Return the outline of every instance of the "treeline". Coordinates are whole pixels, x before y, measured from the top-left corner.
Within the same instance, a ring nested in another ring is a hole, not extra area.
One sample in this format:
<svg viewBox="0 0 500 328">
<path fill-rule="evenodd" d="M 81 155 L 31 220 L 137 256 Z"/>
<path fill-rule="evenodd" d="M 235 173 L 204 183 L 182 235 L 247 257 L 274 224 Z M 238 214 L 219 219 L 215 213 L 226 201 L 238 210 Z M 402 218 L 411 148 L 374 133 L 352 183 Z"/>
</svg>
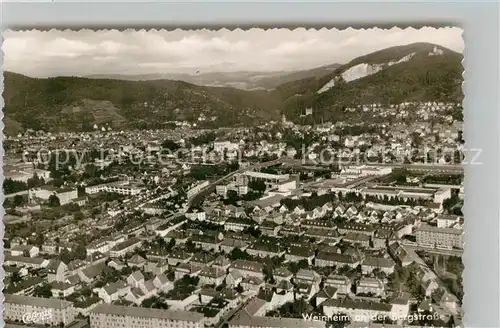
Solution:
<svg viewBox="0 0 500 328">
<path fill-rule="evenodd" d="M 39 187 L 45 184 L 45 182 L 43 178 L 39 178 L 35 173 L 34 177 L 27 180 L 27 183 L 20 181 L 13 180 L 10 178 L 4 180 L 3 185 L 4 194 L 8 195 L 9 194 L 15 193 L 28 190 L 28 189 L 33 188 Z"/>
</svg>

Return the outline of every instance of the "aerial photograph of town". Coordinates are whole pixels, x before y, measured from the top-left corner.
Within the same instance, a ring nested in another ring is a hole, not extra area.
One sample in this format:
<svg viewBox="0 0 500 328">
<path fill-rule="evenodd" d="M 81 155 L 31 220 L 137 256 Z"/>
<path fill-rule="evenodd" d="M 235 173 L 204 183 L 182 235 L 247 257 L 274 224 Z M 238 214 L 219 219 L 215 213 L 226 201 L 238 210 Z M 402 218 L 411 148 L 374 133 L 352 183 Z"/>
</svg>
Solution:
<svg viewBox="0 0 500 328">
<path fill-rule="evenodd" d="M 463 44 L 461 28 L 425 28 L 415 29 L 287 29 L 155 30 L 5 31 L 4 36 L 3 182 L 4 202 L 4 327 L 130 328 L 326 328 L 462 327 L 464 220 L 462 209 L 464 196 L 463 79 Z M 470 162 L 479 154 L 468 154 Z"/>
</svg>

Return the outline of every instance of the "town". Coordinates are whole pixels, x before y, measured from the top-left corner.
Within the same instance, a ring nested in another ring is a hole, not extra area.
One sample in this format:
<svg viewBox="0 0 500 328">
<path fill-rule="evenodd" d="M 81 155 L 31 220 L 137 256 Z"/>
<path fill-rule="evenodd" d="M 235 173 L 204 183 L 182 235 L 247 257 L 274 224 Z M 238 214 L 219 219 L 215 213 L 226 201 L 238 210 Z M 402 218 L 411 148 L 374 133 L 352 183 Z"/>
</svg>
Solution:
<svg viewBox="0 0 500 328">
<path fill-rule="evenodd" d="M 4 219 L 5 327 L 45 326 L 106 328 L 117 327 L 237 328 L 410 327 L 459 327 L 462 322 L 462 259 L 464 236 L 463 200 L 464 190 L 462 121 L 460 104 L 440 102 L 409 102 L 388 106 L 376 103 L 345 109 L 349 112 L 370 114 L 373 119 L 369 123 L 341 121 L 299 125 L 284 118 L 258 126 L 217 129 L 200 129 L 197 122 L 171 121 L 168 128 L 155 130 L 115 130 L 109 125 L 94 125 L 91 132 L 54 133 L 30 130 L 4 139 Z M 303 116 L 311 116 L 314 108 L 305 108 Z"/>
</svg>

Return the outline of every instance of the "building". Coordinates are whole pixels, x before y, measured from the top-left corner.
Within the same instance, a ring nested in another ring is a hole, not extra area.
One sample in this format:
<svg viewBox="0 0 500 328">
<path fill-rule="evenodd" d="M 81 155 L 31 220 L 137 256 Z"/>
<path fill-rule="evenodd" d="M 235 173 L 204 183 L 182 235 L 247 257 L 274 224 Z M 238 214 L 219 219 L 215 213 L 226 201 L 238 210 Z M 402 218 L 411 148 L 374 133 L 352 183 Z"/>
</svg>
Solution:
<svg viewBox="0 0 500 328">
<path fill-rule="evenodd" d="M 340 267 L 347 266 L 354 268 L 359 265 L 359 261 L 355 258 L 351 256 L 344 254 L 331 253 L 323 252 L 319 252 L 315 259 L 315 265 L 321 267 L 336 266 Z"/>
<path fill-rule="evenodd" d="M 464 230 L 461 228 L 450 228 L 431 226 L 426 224 L 422 224 L 416 231 L 416 238 L 418 246 L 425 246 L 451 248 L 458 248 L 462 249 L 464 241 L 463 239 L 464 235 Z"/>
<path fill-rule="evenodd" d="M 127 180 L 120 181 L 104 184 L 95 185 L 93 186 L 89 186 L 84 189 L 87 194 L 93 194 L 97 193 L 102 192 L 116 193 L 124 195 L 134 195 L 138 194 L 144 190 L 144 186 L 140 183 L 134 182 Z"/>
<path fill-rule="evenodd" d="M 229 328 L 326 328 L 326 321 L 306 320 L 303 318 L 298 319 L 294 318 L 280 318 L 276 317 L 254 316 L 250 315 L 247 311 L 243 310 L 235 315 L 228 323 Z"/>
<path fill-rule="evenodd" d="M 434 202 L 440 204 L 442 204 L 445 199 L 451 198 L 451 188 L 439 188 L 434 194 Z"/>
<path fill-rule="evenodd" d="M 294 179 L 290 179 L 278 183 L 277 185 L 278 191 L 279 192 L 285 193 L 297 189 L 297 181 Z"/>
<path fill-rule="evenodd" d="M 194 186 L 189 189 L 186 193 L 187 198 L 189 199 L 193 197 L 201 191 L 201 190 L 210 185 L 210 182 L 208 181 L 203 181 Z"/>
<path fill-rule="evenodd" d="M 379 279 L 375 278 L 364 277 L 360 279 L 356 285 L 356 294 L 359 295 L 361 294 L 366 295 L 368 294 L 376 296 L 381 296 L 384 292 L 384 284 Z"/>
<path fill-rule="evenodd" d="M 219 141 L 214 141 L 213 145 L 214 147 L 214 151 L 218 153 L 222 153 L 225 151 L 232 151 L 239 150 L 239 144 L 237 143 L 233 143 L 229 141 L 223 140 L 217 140 Z"/>
<path fill-rule="evenodd" d="M 202 314 L 194 312 L 182 311 L 175 311 L 147 308 L 120 306 L 101 304 L 91 311 L 90 316 L 90 327 L 95 328 L 137 327 L 146 328 L 166 327 L 167 328 L 204 328 L 203 318 Z"/>
<path fill-rule="evenodd" d="M 385 272 L 388 276 L 394 272 L 395 264 L 395 263 L 392 259 L 380 257 L 368 257 L 363 260 L 361 264 L 362 272 L 364 274 L 370 274 L 376 269 L 380 270 L 381 272 Z"/>
<path fill-rule="evenodd" d="M 362 165 L 360 166 L 347 166 L 343 168 L 340 174 L 340 177 L 350 180 L 356 179 L 369 176 L 380 176 L 389 174 L 393 171 L 391 167 L 379 167 Z"/>
<path fill-rule="evenodd" d="M 16 170 L 12 170 L 5 172 L 5 178 L 9 178 L 15 181 L 17 181 L 27 183 L 29 179 L 32 179 L 35 175 L 39 178 L 43 179 L 46 183 L 47 182 L 51 180 L 50 175 L 50 171 L 46 170 L 29 168 L 23 168 L 25 169 Z"/>
<path fill-rule="evenodd" d="M 109 251 L 111 257 L 118 257 L 123 256 L 141 246 L 142 242 L 143 241 L 135 237 L 133 237 L 123 242 L 118 244 L 112 248 L 111 247 L 110 253 Z"/>
<path fill-rule="evenodd" d="M 68 267 L 64 262 L 58 260 L 54 260 L 54 259 L 49 261 L 49 263 L 46 268 L 47 270 L 47 278 L 48 282 L 52 282 L 55 281 L 60 282 L 64 282 L 67 275 L 67 271 Z"/>
<path fill-rule="evenodd" d="M 460 219 L 458 216 L 450 215 L 446 215 L 442 214 L 437 216 L 437 227 L 440 228 L 450 228 L 454 226 L 455 224 L 459 223 Z"/>
<path fill-rule="evenodd" d="M 356 318 L 356 321 L 367 322 L 373 321 L 373 318 L 392 318 L 392 305 L 390 304 L 374 302 L 351 300 L 353 299 L 346 298 L 344 299 L 329 299 L 323 303 L 323 311 L 326 316 L 331 317 L 339 313 L 344 314 L 352 318 Z"/>
<path fill-rule="evenodd" d="M 18 321 L 22 322 L 27 319 L 25 314 L 30 313 L 33 317 L 32 321 L 39 320 L 35 323 L 42 324 L 58 325 L 62 322 L 65 326 L 71 323 L 75 320 L 76 311 L 72 303 L 68 301 L 57 299 L 51 299 L 18 295 L 5 294 L 4 307 L 4 319 L 14 321 Z"/>
<path fill-rule="evenodd" d="M 55 188 L 51 186 L 45 186 L 35 189 L 30 189 L 28 198 L 31 200 L 37 198 L 45 201 L 49 200 L 50 196 L 55 195 L 59 200 L 60 205 L 64 205 L 69 203 L 73 200 L 78 198 L 78 193 L 76 189 L 64 188 Z"/>
<path fill-rule="evenodd" d="M 335 275 L 331 274 L 333 275 L 328 276 L 325 282 L 325 285 L 337 288 L 337 293 L 340 294 L 349 294 L 351 291 L 352 282 L 351 281 L 348 277 L 341 275 Z"/>
<path fill-rule="evenodd" d="M 293 187 L 293 183 L 290 180 L 290 175 L 287 174 L 281 175 L 265 173 L 252 171 L 247 171 L 243 173 L 248 179 L 248 181 L 262 181 L 266 183 L 267 188 L 272 189 L 277 188 L 281 184 L 285 182 L 290 182 L 286 184 L 282 188 L 288 189 Z"/>
<path fill-rule="evenodd" d="M 264 278 L 263 271 L 264 266 L 262 263 L 253 261 L 243 260 L 235 260 L 231 265 L 229 269 L 229 273 L 235 270 L 239 271 L 244 277 L 251 276 L 260 278 Z"/>
</svg>

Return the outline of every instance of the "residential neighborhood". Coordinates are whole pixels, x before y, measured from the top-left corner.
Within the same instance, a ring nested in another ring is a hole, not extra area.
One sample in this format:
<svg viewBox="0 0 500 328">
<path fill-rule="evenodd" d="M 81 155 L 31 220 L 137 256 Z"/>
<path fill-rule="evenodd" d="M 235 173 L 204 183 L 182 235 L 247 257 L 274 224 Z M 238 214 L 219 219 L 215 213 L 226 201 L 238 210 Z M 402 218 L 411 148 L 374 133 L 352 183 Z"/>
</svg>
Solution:
<svg viewBox="0 0 500 328">
<path fill-rule="evenodd" d="M 85 77 L 49 77 L 19 85 L 30 86 L 9 99 L 45 121 L 36 126 L 29 114 L 12 116 L 21 122 L 19 132 L 6 134 L 4 145 L 4 317 L 7 327 L 125 328 L 280 328 L 463 327 L 463 317 L 464 181 L 462 162 L 478 159 L 463 147 L 463 106 L 454 94 L 455 80 L 451 66 L 461 55 L 439 45 L 417 42 L 375 51 L 367 48 L 326 71 L 314 62 L 315 72 L 293 71 L 298 77 L 285 79 L 281 71 L 268 76 L 285 80 L 274 88 L 246 90 L 221 86 L 216 77 L 210 86 L 160 79 L 131 80 Z M 39 94 L 36 83 L 48 83 L 41 89 L 51 91 L 37 106 L 30 105 Z M 186 47 L 199 39 L 186 37 L 163 48 Z M 266 51 L 292 53 L 296 43 L 290 42 Z M 60 118 L 40 114 L 45 105 L 61 112 Z M 219 53 L 228 40 L 211 36 L 206 44 L 215 42 Z M 207 55 L 207 69 L 223 65 Z M 233 53 L 258 38 L 232 45 Z M 158 44 L 156 59 L 168 56 Z M 93 93 L 71 91 L 76 84 Z M 294 60 L 292 54 L 280 58 L 276 63 Z M 211 52 L 202 45 L 195 52 Z M 84 98 L 69 101 L 69 94 Z M 175 61 L 164 67 L 183 66 Z M 351 44 L 355 36 L 341 42 Z"/>
</svg>

